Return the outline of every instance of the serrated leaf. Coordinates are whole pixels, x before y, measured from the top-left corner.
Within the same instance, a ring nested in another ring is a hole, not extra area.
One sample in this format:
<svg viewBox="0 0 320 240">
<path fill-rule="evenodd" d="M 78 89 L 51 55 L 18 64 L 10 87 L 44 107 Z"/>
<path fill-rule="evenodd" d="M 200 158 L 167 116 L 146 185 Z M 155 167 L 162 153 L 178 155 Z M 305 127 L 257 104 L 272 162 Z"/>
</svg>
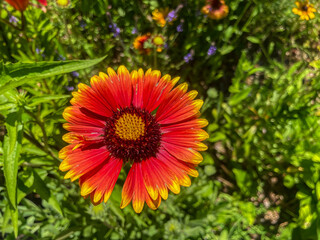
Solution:
<svg viewBox="0 0 320 240">
<path fill-rule="evenodd" d="M 106 56 L 97 59 L 89 60 L 79 60 L 42 62 L 28 63 L 10 63 L 6 64 L 0 63 L 0 87 L 1 85 L 0 94 L 1 94 L 12 88 L 17 87 L 27 82 L 50 77 L 57 75 L 79 70 L 90 67 L 102 61 Z"/>
</svg>

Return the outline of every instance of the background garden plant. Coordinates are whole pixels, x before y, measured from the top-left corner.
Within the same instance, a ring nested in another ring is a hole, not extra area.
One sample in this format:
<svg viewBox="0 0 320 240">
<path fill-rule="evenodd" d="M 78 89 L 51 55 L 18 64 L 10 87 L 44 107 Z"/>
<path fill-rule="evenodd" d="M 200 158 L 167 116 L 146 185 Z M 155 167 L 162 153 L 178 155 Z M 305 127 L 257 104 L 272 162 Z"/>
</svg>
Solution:
<svg viewBox="0 0 320 240">
<path fill-rule="evenodd" d="M 320 178 L 319 83 L 319 3 L 315 1 L 261 1 L 253 0 L 213 1 L 198 0 L 190 1 L 158 1 L 152 0 L 130 1 L 59 1 L 47 1 L 47 7 L 31 0 L 24 11 L 17 10 L 6 1 L 0 1 L 0 175 L 0 221 L 2 238 L 7 239 L 169 239 L 320 239 L 319 218 Z M 145 208 L 140 215 L 130 207 L 120 210 L 121 188 L 127 175 L 122 171 L 108 203 L 95 206 L 81 197 L 78 185 L 64 179 L 58 168 L 61 161 L 57 152 L 67 144 L 61 139 L 64 134 L 62 112 L 70 103 L 71 93 L 80 82 L 88 84 L 91 76 L 110 67 L 115 69 L 124 64 L 129 70 L 153 68 L 180 78 L 189 84 L 189 89 L 196 89 L 204 103 L 201 116 L 210 122 L 206 130 L 211 137 L 206 141 L 208 149 L 203 155 L 205 160 L 198 165 L 199 177 L 193 179 L 190 188 L 182 188 L 179 195 L 170 194 L 156 211 Z M 220 15 L 212 12 L 223 5 Z"/>
</svg>

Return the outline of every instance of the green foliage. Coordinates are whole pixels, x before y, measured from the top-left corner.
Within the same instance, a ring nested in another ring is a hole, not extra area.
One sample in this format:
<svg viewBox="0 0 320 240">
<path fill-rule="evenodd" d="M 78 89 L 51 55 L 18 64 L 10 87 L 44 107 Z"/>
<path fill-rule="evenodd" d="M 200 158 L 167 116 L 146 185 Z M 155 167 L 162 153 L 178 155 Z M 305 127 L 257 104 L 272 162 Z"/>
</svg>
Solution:
<svg viewBox="0 0 320 240">
<path fill-rule="evenodd" d="M 224 0 L 229 7 L 229 16 L 220 20 L 212 20 L 200 11 L 205 4 L 205 0 L 181 1 L 161 1 L 151 0 L 135 1 L 113 0 L 81 1 L 71 0 L 67 7 L 59 7 L 55 1 L 49 1 L 45 12 L 37 6 L 35 0 L 22 14 L 4 1 L 0 1 L 0 210 L 1 235 L 5 239 L 230 239 L 320 239 L 320 132 L 319 128 L 320 118 L 319 93 L 320 89 L 319 56 L 320 16 L 316 12 L 316 19 L 302 22 L 292 11 L 295 6 L 294 1 Z M 106 72 L 107 67 L 115 68 L 124 64 L 129 70 L 153 68 L 180 78 L 188 83 L 191 89 L 196 89 L 203 100 L 202 116 L 208 120 L 208 151 L 203 153 L 204 161 L 198 166 L 199 177 L 192 180 L 190 188 L 181 188 L 181 193 L 177 195 L 171 193 L 156 212 L 145 207 L 141 214 L 136 214 L 130 206 L 120 209 L 122 187 L 127 174 L 122 170 L 109 202 L 94 207 L 89 200 L 81 198 L 78 183 L 63 179 L 63 174 L 57 169 L 61 161 L 58 157 L 59 150 L 67 144 L 61 140 L 64 133 L 62 113 L 72 96 L 70 92 L 81 82 L 88 84 L 91 77 L 99 71 Z M 162 28 L 152 18 L 152 10 L 166 7 L 170 10 L 177 10 L 177 17 Z M 152 36 L 145 46 L 151 49 L 149 55 L 142 54 L 132 46 L 136 37 L 148 33 Z M 160 35 L 167 45 L 161 47 L 160 51 L 152 44 L 152 37 Z M 217 47 L 212 55 L 207 53 L 211 46 Z M 320 3 L 310 0 L 318 9 Z M 17 22 L 12 21 L 12 16 L 16 18 Z"/>
</svg>

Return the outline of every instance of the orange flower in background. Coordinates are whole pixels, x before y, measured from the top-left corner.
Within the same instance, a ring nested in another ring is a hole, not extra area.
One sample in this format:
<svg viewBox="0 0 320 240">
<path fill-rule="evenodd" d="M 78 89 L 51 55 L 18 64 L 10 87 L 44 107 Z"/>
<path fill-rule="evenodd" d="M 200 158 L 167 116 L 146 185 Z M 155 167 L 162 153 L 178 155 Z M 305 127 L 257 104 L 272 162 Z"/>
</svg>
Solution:
<svg viewBox="0 0 320 240">
<path fill-rule="evenodd" d="M 306 1 L 296 1 L 295 3 L 297 7 L 298 8 L 293 8 L 292 11 L 294 14 L 299 15 L 301 20 L 307 20 L 307 21 L 311 19 L 315 18 L 315 16 L 314 12 L 316 12 L 316 10 L 313 6 L 313 4 L 310 4 L 308 0 Z"/>
<path fill-rule="evenodd" d="M 140 36 L 136 37 L 133 44 L 134 48 L 138 50 L 141 54 L 149 54 L 151 51 L 151 49 L 145 46 L 146 43 L 151 37 L 150 33 Z"/>
<path fill-rule="evenodd" d="M 219 20 L 226 17 L 228 15 L 229 11 L 229 7 L 226 5 L 224 0 L 207 0 L 207 5 L 204 6 L 201 11 L 205 14 L 210 18 L 215 20 Z"/>
<path fill-rule="evenodd" d="M 126 207 L 131 201 L 135 212 L 140 213 L 146 203 L 152 209 L 158 209 L 162 199 L 168 199 L 168 189 L 177 195 L 180 191 L 180 186 L 190 186 L 191 181 L 188 175 L 197 177 L 198 173 L 195 168 L 203 159 L 199 151 L 204 151 L 208 148 L 201 142 L 209 136 L 202 128 L 208 124 L 207 120 L 198 118 L 200 114 L 199 110 L 203 104 L 203 100 L 194 100 L 197 94 L 196 90 L 188 92 L 186 82 L 175 87 L 179 78 L 171 79 L 170 75 L 161 76 L 160 71 L 154 71 L 150 69 L 144 73 L 142 69 L 130 72 L 123 66 L 119 66 L 117 73 L 111 68 L 107 69 L 108 74 L 102 73 L 91 78 L 90 86 L 80 83 L 71 101 L 72 106 L 66 108 L 63 114 L 68 123 L 64 123 L 64 128 L 70 132 L 62 137 L 69 145 L 63 148 L 59 153 L 59 157 L 63 160 L 60 166 L 60 171 L 68 171 L 64 178 L 71 178 L 71 182 L 79 178 L 82 197 L 90 197 L 93 204 L 99 204 L 103 201 L 107 202 L 112 192 L 122 167 L 125 163 L 131 166 L 122 190 L 121 208 Z"/>
<path fill-rule="evenodd" d="M 16 10 L 23 11 L 26 9 L 29 3 L 29 0 L 4 0 L 7 2 L 15 8 Z M 47 1 L 45 0 L 38 0 L 38 2 L 45 6 L 47 5 Z"/>
<path fill-rule="evenodd" d="M 162 27 L 164 27 L 166 23 L 166 17 L 167 17 L 169 12 L 169 8 L 164 8 L 166 9 L 155 9 L 152 13 L 153 17 L 152 18 Z"/>
</svg>

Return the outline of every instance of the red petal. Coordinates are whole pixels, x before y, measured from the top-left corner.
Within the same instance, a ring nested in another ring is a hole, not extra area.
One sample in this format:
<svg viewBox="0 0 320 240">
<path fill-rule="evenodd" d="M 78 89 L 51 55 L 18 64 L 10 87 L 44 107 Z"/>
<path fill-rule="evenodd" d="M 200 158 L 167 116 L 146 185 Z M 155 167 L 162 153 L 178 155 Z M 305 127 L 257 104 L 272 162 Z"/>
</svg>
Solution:
<svg viewBox="0 0 320 240">
<path fill-rule="evenodd" d="M 178 123 L 177 123 L 166 125 L 161 126 L 161 129 L 163 133 L 165 133 L 171 131 L 181 130 L 188 129 L 197 129 L 202 128 L 208 125 L 208 121 L 205 119 L 191 119 L 191 120 Z"/>
<path fill-rule="evenodd" d="M 122 160 L 111 157 L 108 162 L 104 162 L 103 166 L 100 166 L 95 169 L 91 170 L 91 172 L 81 177 L 81 195 L 84 196 L 91 194 L 93 203 L 100 203 L 103 199 L 106 203 L 111 194 L 120 173 L 123 161 Z"/>
<path fill-rule="evenodd" d="M 202 155 L 198 152 L 191 148 L 181 146 L 167 142 L 163 142 L 163 144 L 162 145 L 165 150 L 173 156 L 182 161 L 195 164 L 199 164 L 203 159 Z"/>
<path fill-rule="evenodd" d="M 100 115 L 105 117 L 109 117 L 112 116 L 112 110 L 109 105 L 105 104 L 106 100 L 105 97 L 102 97 L 98 94 L 90 87 L 82 83 L 81 82 L 78 86 L 78 90 L 77 92 L 73 92 L 72 94 L 74 98 L 70 101 L 72 105 L 87 109 L 92 112 Z"/>
<path fill-rule="evenodd" d="M 38 0 L 38 2 L 44 6 L 47 6 L 47 1 L 45 0 Z"/>
<path fill-rule="evenodd" d="M 9 4 L 13 6 L 16 10 L 23 11 L 26 9 L 29 3 L 29 0 L 6 0 Z"/>
<path fill-rule="evenodd" d="M 132 202 L 133 208 L 135 212 L 139 213 L 142 211 L 146 197 L 146 191 L 143 180 L 141 168 L 141 163 L 137 162 L 134 162 L 130 170 L 126 180 L 123 187 L 122 194 L 122 199 L 120 207 L 123 208 L 127 206 L 130 202 L 132 199 Z"/>
<path fill-rule="evenodd" d="M 65 109 L 63 113 L 63 116 L 65 120 L 72 124 L 84 126 L 88 126 L 102 128 L 105 126 L 105 121 L 100 120 L 89 115 L 84 114 L 87 112 L 85 112 L 80 110 L 79 107 L 71 106 Z"/>
<path fill-rule="evenodd" d="M 69 172 L 65 175 L 65 179 L 70 177 L 72 181 L 73 181 L 90 171 L 108 159 L 109 153 L 104 147 L 96 149 L 88 149 L 84 150 L 79 148 L 70 153 L 67 156 L 60 165 L 59 170 L 64 171 L 69 170 Z"/>
</svg>

